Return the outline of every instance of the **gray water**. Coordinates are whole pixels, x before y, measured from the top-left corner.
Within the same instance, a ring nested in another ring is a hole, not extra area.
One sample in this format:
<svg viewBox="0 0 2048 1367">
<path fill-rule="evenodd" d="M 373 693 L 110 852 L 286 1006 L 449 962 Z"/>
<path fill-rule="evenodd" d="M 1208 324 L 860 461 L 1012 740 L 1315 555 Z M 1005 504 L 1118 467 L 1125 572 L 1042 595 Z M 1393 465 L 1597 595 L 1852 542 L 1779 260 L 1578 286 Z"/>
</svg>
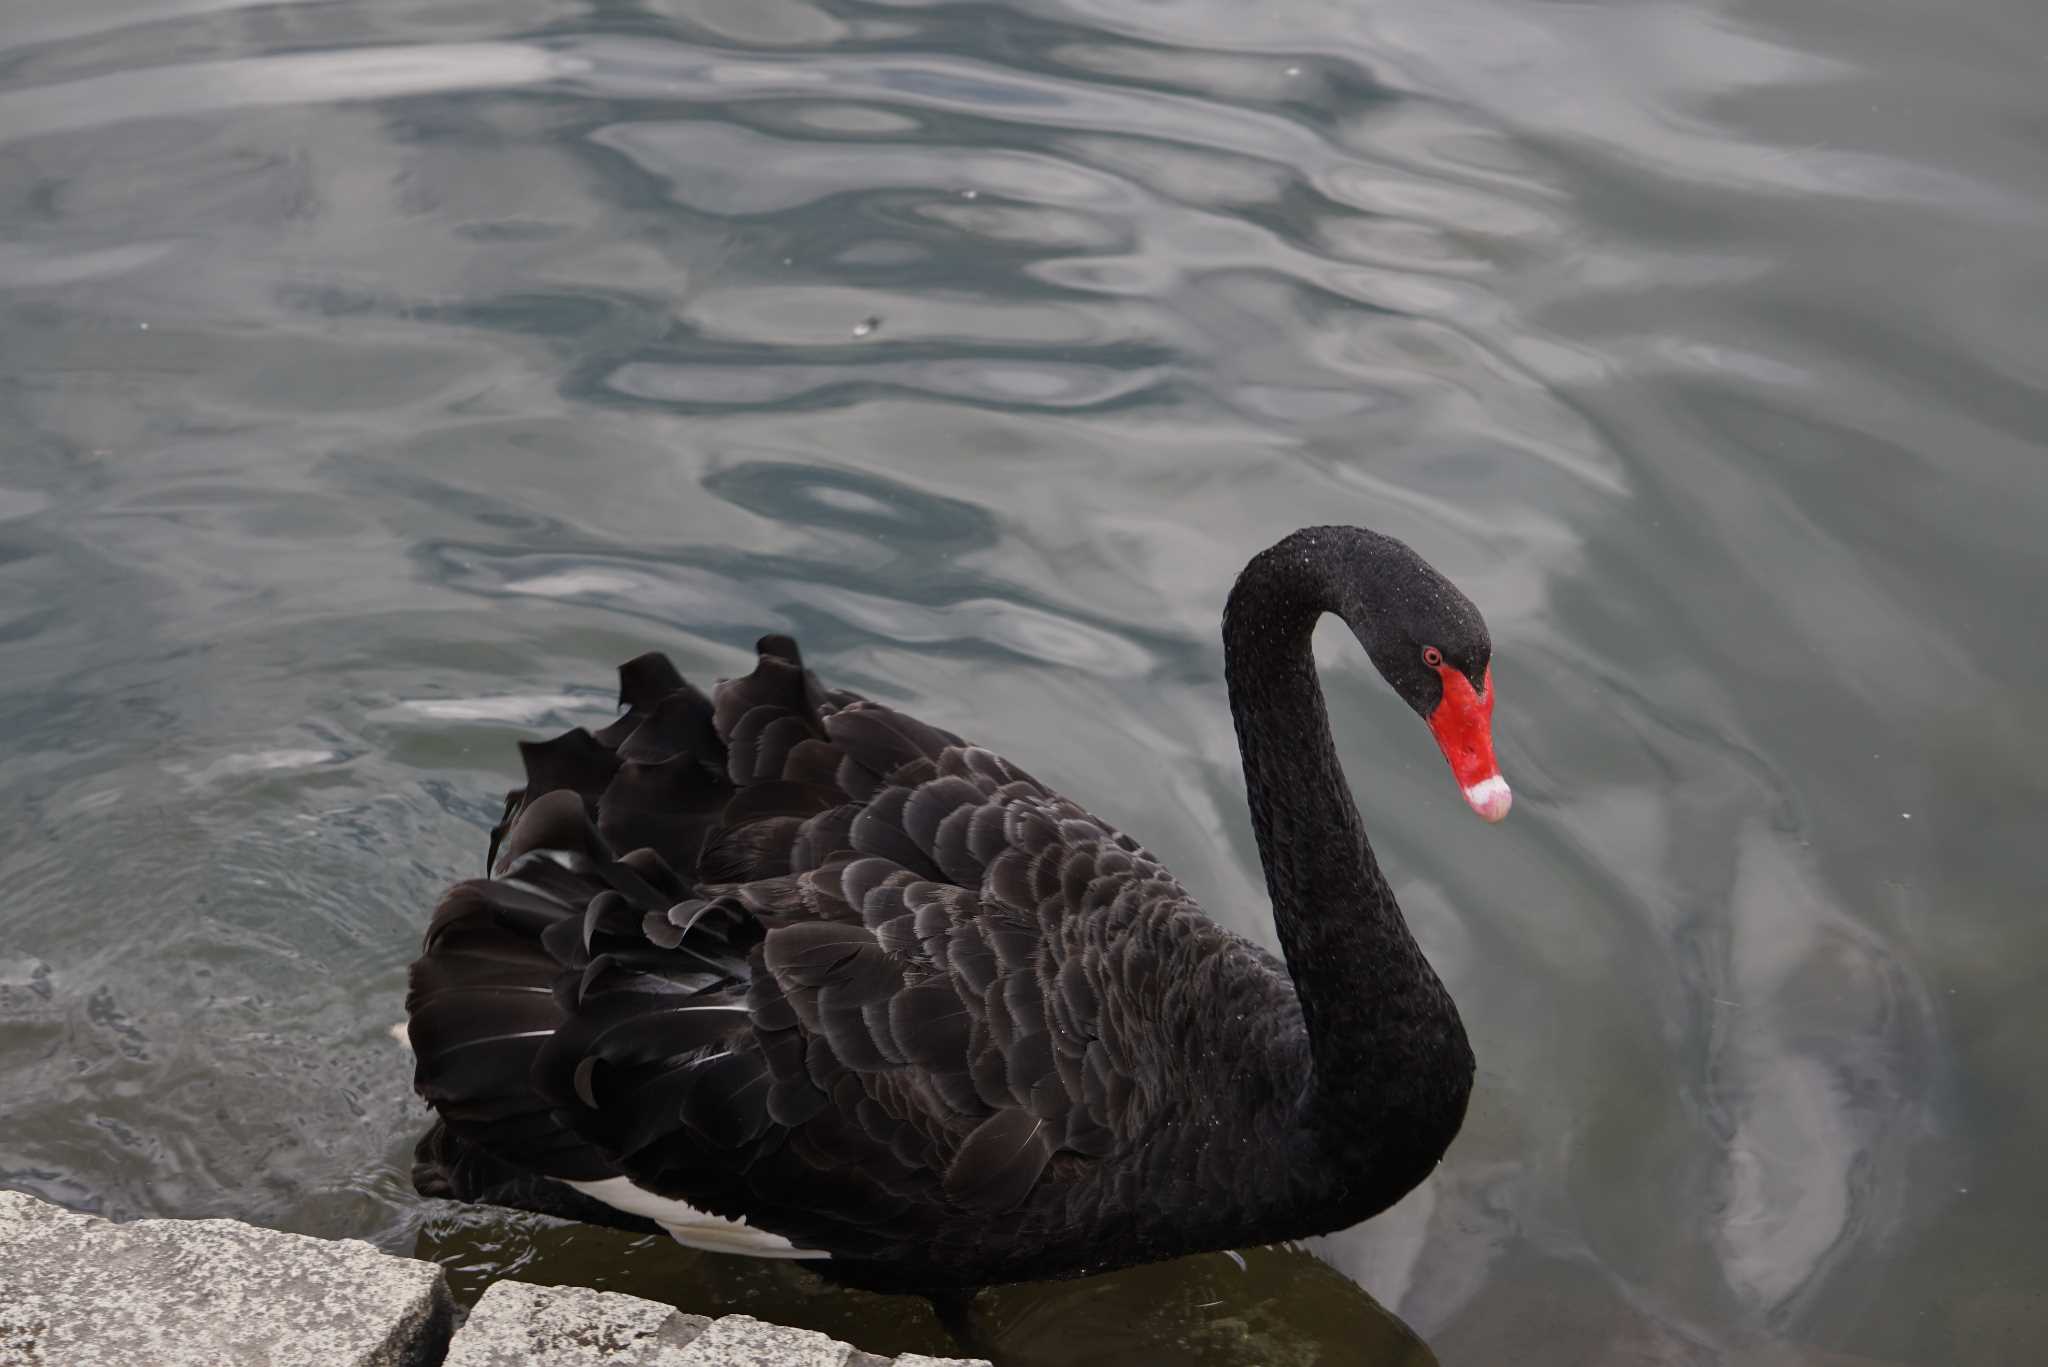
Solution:
<svg viewBox="0 0 2048 1367">
<path fill-rule="evenodd" d="M 2031 1360 L 2048 1328 L 2048 1138 L 2043 574 L 2048 495 L 2048 14 L 2036 0 L 1780 0 L 863 3 L 858 0 L 75 0 L 0 14 L 0 1183 L 115 1217 L 229 1215 L 442 1259 L 470 1295 L 492 1274 L 584 1283 L 819 1326 L 879 1352 L 945 1345 L 921 1304 L 822 1289 L 803 1273 L 413 1196 L 405 1169 L 423 1114 L 394 1041 L 406 966 L 439 886 L 475 871 L 520 739 L 608 715 L 613 664 L 652 647 L 702 679 L 743 671 L 757 633 L 794 629 L 826 674 L 998 748 L 1151 844 L 1228 926 L 1270 940 L 1220 680 L 1219 605 L 1242 558 L 1301 523 L 1356 520 L 1406 538 L 1465 587 L 1491 620 L 1510 821 L 1489 830 L 1466 813 L 1428 737 L 1336 630 L 1318 636 L 1341 744 L 1373 836 L 1482 1060 L 1469 1123 L 1436 1176 L 1379 1221 L 1316 1243 L 999 1293 L 990 1308 L 1008 1363 L 2010 1364 Z"/>
</svg>

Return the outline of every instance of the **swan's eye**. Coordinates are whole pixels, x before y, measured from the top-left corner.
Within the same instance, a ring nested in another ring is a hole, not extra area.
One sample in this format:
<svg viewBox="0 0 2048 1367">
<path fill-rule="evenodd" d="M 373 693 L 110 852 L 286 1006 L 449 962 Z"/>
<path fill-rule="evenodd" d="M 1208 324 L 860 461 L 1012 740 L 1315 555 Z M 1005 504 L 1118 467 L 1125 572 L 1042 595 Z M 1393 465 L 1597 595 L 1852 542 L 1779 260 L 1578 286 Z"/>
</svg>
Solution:
<svg viewBox="0 0 2048 1367">
<path fill-rule="evenodd" d="M 1423 647 L 1422 656 L 1425 664 L 1433 669 L 1440 668 L 1444 663 L 1444 656 L 1438 648 L 1432 645 Z"/>
</svg>

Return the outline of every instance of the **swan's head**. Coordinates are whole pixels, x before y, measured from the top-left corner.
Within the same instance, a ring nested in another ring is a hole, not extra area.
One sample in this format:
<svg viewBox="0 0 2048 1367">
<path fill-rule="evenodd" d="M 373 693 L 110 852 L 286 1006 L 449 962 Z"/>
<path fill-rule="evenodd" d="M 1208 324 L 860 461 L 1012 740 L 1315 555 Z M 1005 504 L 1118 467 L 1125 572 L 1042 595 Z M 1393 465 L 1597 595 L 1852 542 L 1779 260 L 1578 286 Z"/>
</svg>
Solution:
<svg viewBox="0 0 2048 1367">
<path fill-rule="evenodd" d="M 1466 596 L 1406 546 L 1387 537 L 1370 582 L 1361 586 L 1357 614 L 1344 613 L 1382 675 L 1428 724 L 1469 806 L 1486 821 L 1499 822 L 1510 810 L 1513 795 L 1495 760 L 1491 727 L 1495 697 L 1490 673 L 1491 643 L 1483 617 Z"/>
<path fill-rule="evenodd" d="M 1426 722 L 1439 745 L 1469 806 L 1490 823 L 1504 818 L 1513 796 L 1495 761 L 1491 729 L 1494 695 L 1490 671 L 1491 643 L 1484 620 L 1468 598 L 1409 547 L 1395 539 L 1361 527 L 1319 526 L 1300 529 L 1253 558 L 1232 590 L 1224 617 L 1226 672 L 1231 674 L 1234 710 L 1239 702 L 1239 668 L 1255 669 L 1253 662 L 1269 659 L 1275 638 L 1286 638 L 1296 650 L 1304 649 L 1317 617 L 1333 612 L 1348 624 L 1384 678 Z"/>
</svg>

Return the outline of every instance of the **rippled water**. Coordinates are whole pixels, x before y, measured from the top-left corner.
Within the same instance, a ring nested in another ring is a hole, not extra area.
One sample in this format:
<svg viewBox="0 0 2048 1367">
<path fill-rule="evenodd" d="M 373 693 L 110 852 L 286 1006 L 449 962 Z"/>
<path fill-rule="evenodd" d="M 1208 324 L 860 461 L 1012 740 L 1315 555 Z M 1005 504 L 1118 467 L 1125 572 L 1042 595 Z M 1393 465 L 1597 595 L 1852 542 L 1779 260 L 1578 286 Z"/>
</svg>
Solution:
<svg viewBox="0 0 2048 1367">
<path fill-rule="evenodd" d="M 2048 16 L 2034 0 L 1718 0 L 943 4 L 789 0 L 81 0 L 0 15 L 0 1183 L 117 1216 L 230 1214 L 441 1258 L 471 1293 L 492 1272 L 589 1283 L 818 1325 L 880 1352 L 944 1344 L 923 1308 L 620 1235 L 420 1202 L 404 1174 L 422 1114 L 386 1028 L 437 887 L 475 869 L 520 737 L 606 714 L 612 664 L 654 646 L 700 677 L 739 671 L 758 632 L 791 628 L 829 675 L 996 746 L 1142 837 L 1233 927 L 1269 938 L 1221 687 L 1217 611 L 1242 557 L 1305 521 L 1360 520 L 1408 539 L 1470 590 L 1495 629 L 1501 753 L 1519 803 L 1497 831 L 1469 819 L 1423 732 L 1333 632 L 1325 667 L 1354 786 L 1420 935 L 1461 1002 L 1482 1063 L 1470 1123 L 1436 1177 L 1383 1219 L 1324 1242 L 998 1294 L 993 1315 L 1010 1363 L 2014 1364 L 2048 1332 L 2043 875 L 2044 435 L 2048 435 Z"/>
</svg>

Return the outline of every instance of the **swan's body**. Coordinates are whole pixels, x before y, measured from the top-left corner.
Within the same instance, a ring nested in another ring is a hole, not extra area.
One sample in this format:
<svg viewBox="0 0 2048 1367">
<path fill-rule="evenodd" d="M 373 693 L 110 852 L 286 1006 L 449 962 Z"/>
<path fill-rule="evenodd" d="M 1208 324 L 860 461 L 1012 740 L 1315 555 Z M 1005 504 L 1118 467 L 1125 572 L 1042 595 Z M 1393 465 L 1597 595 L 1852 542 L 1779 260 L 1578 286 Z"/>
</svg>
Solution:
<svg viewBox="0 0 2048 1367">
<path fill-rule="evenodd" d="M 824 1260 L 839 1279 L 919 1292 L 1063 1275 L 1328 1231 L 1374 1215 L 1426 1176 L 1462 1123 L 1474 1063 L 1453 1005 L 1409 935 L 1372 855 L 1334 756 L 1307 639 L 1323 610 L 1345 615 L 1395 688 L 1428 717 L 1474 806 L 1497 818 L 1507 799 L 1491 760 L 1486 630 L 1467 601 L 1402 545 L 1356 528 L 1299 532 L 1248 566 L 1225 616 L 1227 668 L 1259 843 L 1287 964 L 1216 925 L 1142 846 L 995 755 L 895 711 L 819 685 L 787 638 L 765 638 L 755 672 L 703 696 L 656 655 L 622 668 L 622 719 L 525 748 L 528 776 L 493 838 L 492 877 L 455 886 L 437 909 L 408 999 L 419 1089 L 441 1115 L 420 1148 L 423 1191 L 657 1224 L 703 1248 Z"/>
</svg>

